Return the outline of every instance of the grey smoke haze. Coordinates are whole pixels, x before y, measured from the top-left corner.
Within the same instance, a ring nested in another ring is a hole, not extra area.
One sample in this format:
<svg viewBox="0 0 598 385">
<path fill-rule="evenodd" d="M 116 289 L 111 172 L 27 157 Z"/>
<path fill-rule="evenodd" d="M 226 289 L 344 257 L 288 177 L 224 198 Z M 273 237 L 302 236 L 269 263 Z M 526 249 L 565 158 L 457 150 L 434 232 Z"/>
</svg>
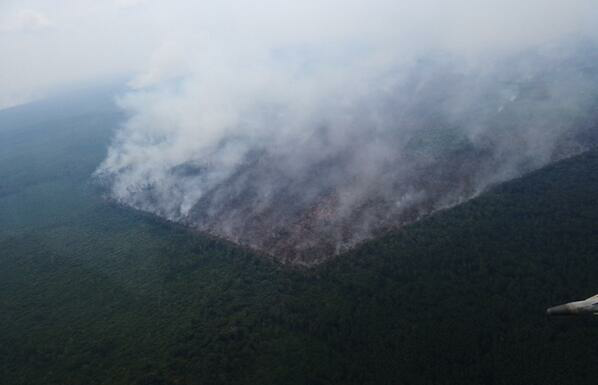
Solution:
<svg viewBox="0 0 598 385">
<path fill-rule="evenodd" d="M 557 0 L 499 1 L 493 0 L 413 1 L 309 0 L 300 2 L 265 0 L 257 3 L 244 0 L 232 1 L 140 0 L 2 0 L 0 8 L 0 108 L 43 95 L 49 90 L 85 80 L 125 73 L 143 73 L 137 84 L 160 82 L 167 78 L 214 69 L 218 60 L 235 61 L 270 72 L 270 56 L 278 50 L 287 53 L 286 66 L 278 67 L 285 73 L 298 66 L 335 70 L 348 58 L 378 66 L 399 60 L 408 62 L 415 54 L 431 50 L 452 52 L 477 58 L 484 52 L 495 54 L 566 39 L 576 35 L 595 36 L 597 8 L 594 0 Z M 204 68 L 196 66 L 200 60 Z"/>
<path fill-rule="evenodd" d="M 0 44 L 9 59 L 1 67 L 0 106 L 17 103 L 63 83 L 121 72 L 134 72 L 128 91 L 117 101 L 130 117 L 116 135 L 106 158 L 95 174 L 108 185 L 112 199 L 273 254 L 283 254 L 300 263 L 311 263 L 309 254 L 333 255 L 381 231 L 407 223 L 433 211 L 468 199 L 491 185 L 591 146 L 596 113 L 598 6 L 594 0 L 465 1 L 401 0 L 258 1 L 82 1 L 8 1 L 0 21 Z M 50 60 L 50 67 L 18 56 L 24 45 Z M 14 76 L 27 67 L 28 76 Z"/>
</svg>

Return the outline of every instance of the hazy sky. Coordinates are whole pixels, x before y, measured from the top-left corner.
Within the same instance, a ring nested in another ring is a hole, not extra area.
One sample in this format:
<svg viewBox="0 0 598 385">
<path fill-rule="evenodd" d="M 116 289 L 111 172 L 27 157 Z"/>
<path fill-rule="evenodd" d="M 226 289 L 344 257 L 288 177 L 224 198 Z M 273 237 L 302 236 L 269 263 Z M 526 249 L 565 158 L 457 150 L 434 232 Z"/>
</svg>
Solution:
<svg viewBox="0 0 598 385">
<path fill-rule="evenodd" d="M 196 71 L 198 61 L 240 61 L 248 65 L 263 65 L 270 55 L 283 52 L 286 60 L 302 61 L 312 66 L 323 64 L 338 66 L 347 60 L 392 61 L 432 48 L 474 55 L 487 51 L 494 53 L 554 41 L 573 34 L 596 36 L 597 5 L 595 0 L 449 0 L 313 0 L 291 1 L 206 0 L 202 1 L 108 0 L 1 0 L 0 8 L 0 108 L 16 104 L 42 95 L 49 89 L 121 74 L 141 74 L 136 85 L 142 85 Z M 203 67 L 204 72 L 218 69 Z M 281 67 L 283 71 L 294 69 Z"/>
</svg>

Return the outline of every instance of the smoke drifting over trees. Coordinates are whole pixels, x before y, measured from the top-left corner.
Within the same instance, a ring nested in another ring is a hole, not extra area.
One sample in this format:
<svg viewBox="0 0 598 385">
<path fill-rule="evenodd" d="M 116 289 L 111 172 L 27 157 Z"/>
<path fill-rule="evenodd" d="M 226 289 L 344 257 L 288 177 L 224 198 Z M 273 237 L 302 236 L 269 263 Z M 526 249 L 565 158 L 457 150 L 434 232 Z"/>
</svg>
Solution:
<svg viewBox="0 0 598 385">
<path fill-rule="evenodd" d="M 506 1 L 456 2 L 374 1 L 274 2 L 207 2 L 201 6 L 180 2 L 168 7 L 142 3 L 167 33 L 145 69 L 130 82 L 130 90 L 118 100 L 130 116 L 115 137 L 107 157 L 95 174 L 108 185 L 110 196 L 119 202 L 251 247 L 293 263 L 312 264 L 343 251 L 383 231 L 411 222 L 436 210 L 467 200 L 492 185 L 588 148 L 595 142 L 598 93 L 598 31 L 591 21 L 598 11 L 591 1 Z"/>
</svg>

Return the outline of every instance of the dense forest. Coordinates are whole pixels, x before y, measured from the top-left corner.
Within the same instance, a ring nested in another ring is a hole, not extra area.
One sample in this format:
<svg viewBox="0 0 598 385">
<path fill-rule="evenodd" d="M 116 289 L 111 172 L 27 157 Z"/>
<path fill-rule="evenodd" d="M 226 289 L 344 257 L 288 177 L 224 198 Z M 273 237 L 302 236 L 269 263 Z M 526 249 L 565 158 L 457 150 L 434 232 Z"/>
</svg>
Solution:
<svg viewBox="0 0 598 385">
<path fill-rule="evenodd" d="M 440 212 L 399 231 L 389 233 L 310 270 L 288 267 L 227 243 L 195 234 L 184 228 L 114 204 L 103 198 L 89 177 L 103 157 L 113 127 L 117 125 L 121 115 L 108 111 L 83 111 L 78 116 L 54 115 L 50 120 L 34 120 L 32 111 L 15 109 L 0 116 L 0 376 L 2 384 L 422 384 L 595 384 L 598 377 L 598 318 L 547 318 L 545 308 L 598 293 L 598 151 L 591 151 L 496 187 L 463 205 Z"/>
</svg>

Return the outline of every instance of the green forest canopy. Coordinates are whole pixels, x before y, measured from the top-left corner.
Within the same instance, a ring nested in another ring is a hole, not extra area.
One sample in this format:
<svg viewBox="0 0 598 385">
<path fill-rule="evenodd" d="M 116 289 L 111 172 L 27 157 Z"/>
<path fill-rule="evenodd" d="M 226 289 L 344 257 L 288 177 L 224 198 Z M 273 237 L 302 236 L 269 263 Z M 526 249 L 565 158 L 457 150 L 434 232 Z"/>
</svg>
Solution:
<svg viewBox="0 0 598 385">
<path fill-rule="evenodd" d="M 594 384 L 598 374 L 598 319 L 548 319 L 544 313 L 547 306 L 596 294 L 598 271 L 598 150 L 558 163 L 495 188 L 466 204 L 437 214 L 397 232 L 389 233 L 317 268 L 306 270 L 288 268 L 229 244 L 197 235 L 186 229 L 105 201 L 88 177 L 103 157 L 110 133 L 121 117 L 112 112 L 63 117 L 14 129 L 0 128 L 0 374 L 3 384 L 510 384 Z"/>
</svg>

